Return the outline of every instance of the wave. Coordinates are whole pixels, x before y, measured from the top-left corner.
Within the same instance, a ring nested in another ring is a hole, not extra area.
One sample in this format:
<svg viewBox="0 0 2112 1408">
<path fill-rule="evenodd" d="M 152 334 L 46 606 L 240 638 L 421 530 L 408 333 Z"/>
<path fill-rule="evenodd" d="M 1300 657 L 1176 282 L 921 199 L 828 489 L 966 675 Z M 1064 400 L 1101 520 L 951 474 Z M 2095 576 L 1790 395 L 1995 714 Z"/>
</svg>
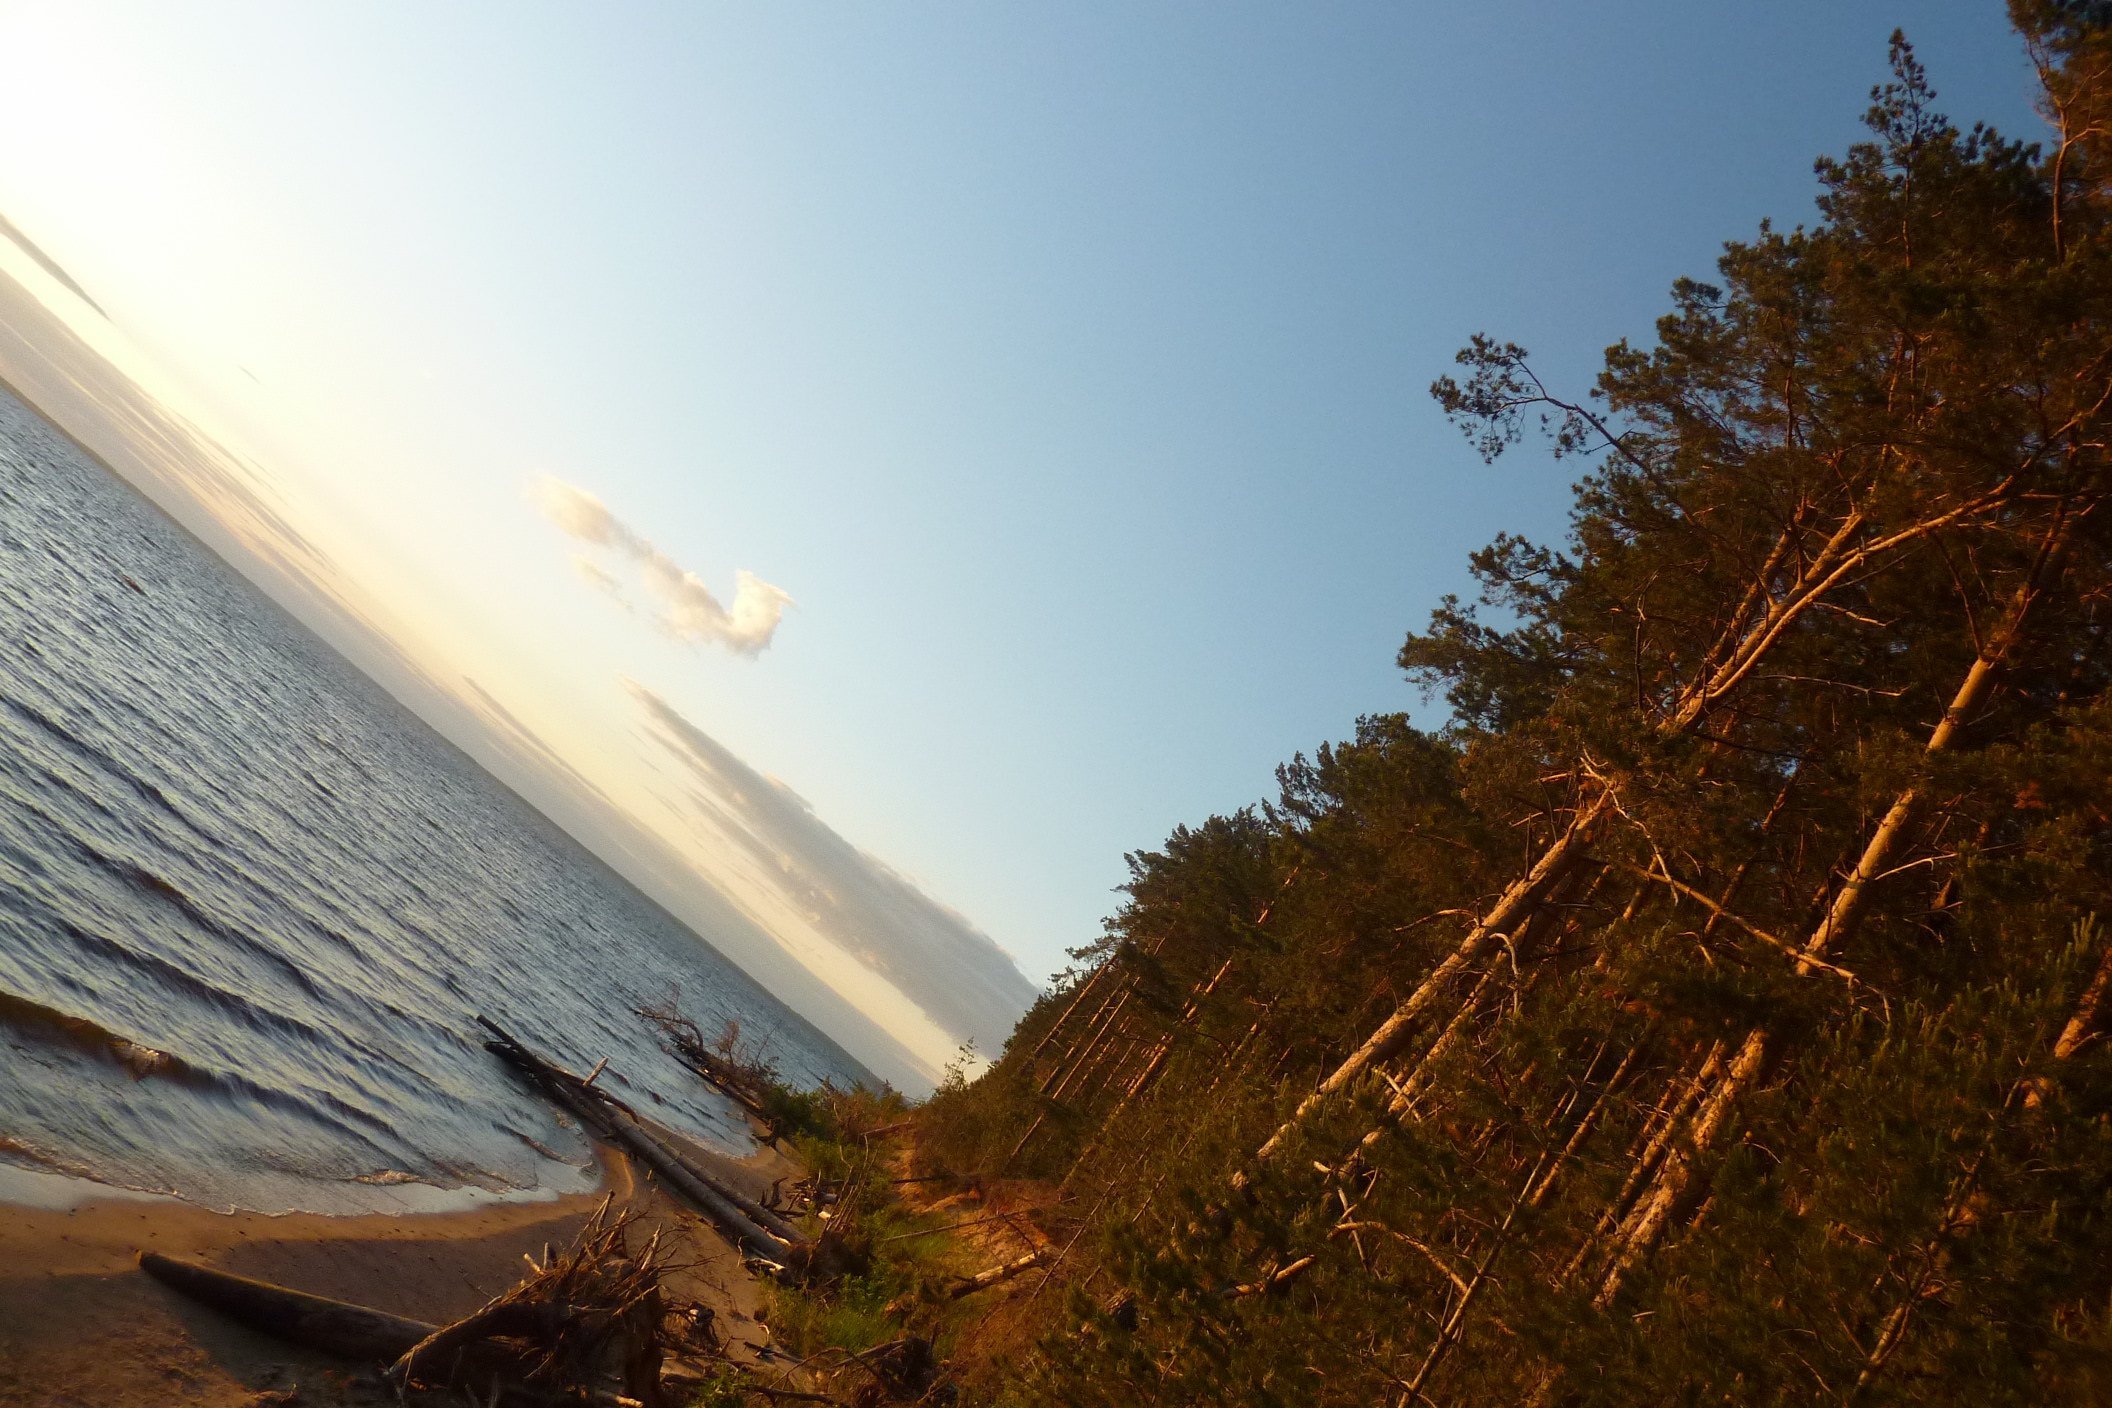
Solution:
<svg viewBox="0 0 2112 1408">
<path fill-rule="evenodd" d="M 176 911 L 195 928 L 240 950 L 272 968 L 278 976 L 309 1000 L 320 1003 L 325 999 L 322 989 L 306 971 L 274 947 L 214 915 L 178 885 L 136 861 L 106 853 L 77 835 L 67 837 L 75 851 L 97 868 L 123 880 L 142 893 L 153 896 Z"/>
<path fill-rule="evenodd" d="M 126 767 L 112 754 L 74 733 L 58 721 L 17 698 L 0 698 L 0 706 L 40 731 L 77 757 L 87 762 L 97 770 L 125 785 L 140 798 L 194 832 L 198 829 L 168 794 L 157 785 Z"/>
<path fill-rule="evenodd" d="M 678 1083 L 648 1035 L 604 1011 L 603 993 L 650 989 L 674 975 L 746 1018 L 775 1004 L 389 697 L 0 390 L 0 850 L 0 1076 L 0 1161 L 180 1187 L 216 1205 L 370 1207 L 357 1190 L 301 1191 L 360 1179 L 392 1209 L 396 1182 L 511 1191 L 579 1177 L 585 1142 L 487 1059 L 464 1028 L 467 1012 L 502 1003 L 543 1029 L 571 1030 L 704 1138 L 719 1130 L 716 1097 Z M 798 1050 L 801 1069 L 834 1070 L 832 1055 Z M 153 588 L 145 600 L 124 589 L 124 574 Z"/>
<path fill-rule="evenodd" d="M 212 1085 L 215 1080 L 179 1057 L 105 1028 L 91 1019 L 50 1006 L 16 994 L 0 991 L 0 1023 L 32 1036 L 119 1064 L 129 1070 L 135 1079 L 161 1076 L 196 1085 Z"/>
<path fill-rule="evenodd" d="M 114 1180 L 107 1172 L 17 1137 L 0 1134 L 0 1163 L 38 1173 L 53 1175 L 80 1183 L 96 1184 L 115 1193 L 129 1192 L 167 1197 L 176 1196 L 172 1188 L 149 1183 L 129 1183 Z"/>
<path fill-rule="evenodd" d="M 162 1079 L 217 1098 L 244 1100 L 325 1123 L 366 1149 L 381 1150 L 394 1129 L 389 1119 L 330 1090 L 297 1092 L 231 1072 L 213 1070 L 110 1029 L 94 1020 L 0 989 L 0 1023 L 27 1037 L 119 1065 L 137 1080 Z"/>
<path fill-rule="evenodd" d="M 235 1023 L 255 1029 L 268 1029 L 290 1039 L 322 1047 L 331 1044 L 331 1033 L 314 1022 L 222 988 L 182 964 L 151 951 L 126 944 L 59 913 L 51 919 L 72 940 L 79 951 L 151 978 L 167 991 L 228 1015 Z"/>
</svg>

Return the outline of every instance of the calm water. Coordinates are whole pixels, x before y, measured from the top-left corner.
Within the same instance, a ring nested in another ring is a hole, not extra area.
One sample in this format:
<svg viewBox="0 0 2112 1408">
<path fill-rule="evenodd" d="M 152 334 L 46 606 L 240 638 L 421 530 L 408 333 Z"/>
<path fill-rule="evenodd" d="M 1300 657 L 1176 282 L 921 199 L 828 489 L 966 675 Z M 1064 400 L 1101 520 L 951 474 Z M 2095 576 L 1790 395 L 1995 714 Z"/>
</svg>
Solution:
<svg viewBox="0 0 2112 1408">
<path fill-rule="evenodd" d="M 670 1062 L 628 1007 L 679 983 L 685 1006 L 709 1025 L 728 1015 L 771 1037 L 780 1067 L 801 1081 L 854 1076 L 845 1059 L 699 940 L 632 891 L 5 392 L 0 390 L 0 1161 L 227 1205 L 328 1210 L 422 1205 L 443 1189 L 572 1191 L 590 1181 L 588 1144 L 505 1075 L 474 1040 L 471 1013 L 490 1013 L 554 1056 L 582 1068 L 607 1055 L 633 1100 L 670 1124 L 735 1151 L 749 1146 L 737 1113 Z"/>
</svg>

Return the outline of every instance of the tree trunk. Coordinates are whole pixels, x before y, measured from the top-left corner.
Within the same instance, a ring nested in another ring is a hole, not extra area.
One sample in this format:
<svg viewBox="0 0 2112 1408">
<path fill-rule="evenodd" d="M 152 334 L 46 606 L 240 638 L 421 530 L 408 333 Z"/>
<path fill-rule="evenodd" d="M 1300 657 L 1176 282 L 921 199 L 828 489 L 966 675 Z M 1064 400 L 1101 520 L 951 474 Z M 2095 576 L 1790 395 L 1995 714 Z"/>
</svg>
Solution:
<svg viewBox="0 0 2112 1408">
<path fill-rule="evenodd" d="M 1868 518 L 1861 508 L 1846 513 L 1818 551 L 1803 561 L 1794 578 L 1771 592 L 1766 581 L 1757 579 L 1703 658 L 1703 667 L 1654 726 L 1657 733 L 1670 738 L 1692 730 L 1707 717 L 1711 709 L 1747 679 L 1792 626 L 1836 588 L 1891 552 L 2004 503 L 2015 491 L 2015 473 L 1981 495 L 1880 538 L 1857 542 Z M 1525 874 L 1513 882 L 1416 989 L 1297 1107 L 1292 1116 L 1255 1151 L 1255 1162 L 1267 1162 L 1321 1106 L 1379 1062 L 1389 1060 L 1406 1047 L 1422 1019 L 1462 969 L 1476 960 L 1499 938 L 1527 918 L 1551 886 L 1575 865 L 1592 828 L 1613 807 L 1611 795 L 1603 791 L 1577 807 L 1569 822 Z M 1793 559 L 1797 531 L 1790 528 L 1762 571 L 1777 571 Z M 1768 604 L 1755 620 L 1753 613 L 1762 600 Z"/>
<path fill-rule="evenodd" d="M 1095 967 L 1081 984 L 1072 999 L 1027 1057 L 1029 1067 L 1042 1056 L 1048 1047 L 1063 1031 L 1072 1016 L 1116 964 L 1111 956 L 1107 961 Z"/>
<path fill-rule="evenodd" d="M 1844 1402 L 1853 1403 L 1879 1379 L 1907 1335 L 1917 1305 L 1944 1274 L 1950 1263 L 1949 1242 L 1974 1222 L 1970 1206 L 1987 1153 L 1984 1149 L 1950 1194 L 1943 1217 L 1933 1237 L 1920 1251 L 1921 1268 L 1888 1314 L 1877 1339 Z M 2072 1014 L 2057 1037 L 2051 1052 L 2055 1064 L 2068 1061 L 2096 1029 L 2108 991 L 2112 991 L 2112 947 L 2108 947 Z M 2048 1090 L 2044 1076 L 2035 1076 L 2021 1083 L 2011 1098 L 2020 1096 L 2026 1109 L 2040 1107 Z"/>
<path fill-rule="evenodd" d="M 1546 892 L 1569 875 L 1583 856 L 1583 847 L 1591 826 L 1609 809 L 1611 799 L 1603 793 L 1575 811 L 1570 822 L 1527 873 L 1512 884 L 1453 951 L 1445 956 L 1401 1004 L 1347 1057 L 1299 1105 L 1291 1116 L 1255 1153 L 1255 1161 L 1265 1163 L 1275 1156 L 1295 1131 L 1323 1105 L 1377 1064 L 1397 1056 L 1412 1040 L 1423 1018 L 1450 985 L 1469 965 L 1509 937 L 1507 931 L 1529 918 Z"/>
<path fill-rule="evenodd" d="M 1772 1054 L 1773 1038 L 1764 1028 L 1749 1031 L 1721 1080 L 1700 1108 L 1686 1134 L 1669 1153 L 1650 1192 L 1638 1203 L 1622 1230 L 1619 1247 L 1593 1299 L 1600 1308 L 1610 1304 L 1630 1270 L 1651 1251 L 1694 1186 L 1738 1100 L 1755 1083 Z M 2030 610 L 2054 572 L 2078 515 L 2064 505 L 2045 537 L 2026 580 L 2019 586 L 2000 625 L 1985 641 L 1923 749 L 1923 757 L 1932 758 L 1952 750 L 1971 715 L 1988 699 L 1996 673 L 2020 640 Z M 1816 959 L 1843 940 L 1861 918 L 1872 884 L 1891 869 L 1924 794 L 1920 786 L 1911 784 L 1897 795 L 1823 917 L 1803 945 L 1804 959 Z M 1800 959 L 1800 970 L 1809 971 L 1811 964 Z"/>
<path fill-rule="evenodd" d="M 331 1356 L 380 1364 L 391 1364 L 439 1329 L 433 1324 L 244 1277 L 144 1250 L 137 1259 L 142 1270 L 157 1281 L 227 1315 L 254 1330 Z"/>
<path fill-rule="evenodd" d="M 1590 1137 L 1603 1110 L 1627 1074 L 1649 1036 L 1647 1029 L 1643 1037 L 1631 1046 L 1572 1129 L 1560 1150 L 1544 1153 L 1529 1172 L 1516 1199 L 1492 1235 L 1492 1243 L 1477 1265 L 1450 1312 L 1441 1323 L 1438 1336 L 1399 1399 L 1399 1408 L 1410 1408 L 1419 1400 L 1428 1381 L 1454 1345 L 1462 1339 L 1467 1313 L 1491 1274 L 1494 1264 L 1507 1242 L 1512 1225 L 1521 1212 L 1540 1208 L 1556 1186 L 1563 1168 Z"/>
<path fill-rule="evenodd" d="M 962 1279 L 951 1288 L 948 1296 L 952 1299 L 958 1299 L 1009 1280 L 1047 1263 L 1052 1253 L 1046 1248 L 1038 1248 L 1012 1261 L 989 1268 Z"/>
</svg>

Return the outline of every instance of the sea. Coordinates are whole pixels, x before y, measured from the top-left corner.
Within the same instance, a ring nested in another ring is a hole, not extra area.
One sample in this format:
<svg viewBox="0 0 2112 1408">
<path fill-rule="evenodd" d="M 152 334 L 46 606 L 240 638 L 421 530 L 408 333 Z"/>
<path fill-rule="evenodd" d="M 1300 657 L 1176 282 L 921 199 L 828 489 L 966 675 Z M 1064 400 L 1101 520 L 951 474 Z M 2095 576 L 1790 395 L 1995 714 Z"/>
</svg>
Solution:
<svg viewBox="0 0 2112 1408">
<path fill-rule="evenodd" d="M 587 1190 L 597 1179 L 590 1143 L 484 1051 L 474 1017 L 483 1013 L 553 1059 L 583 1071 L 606 1059 L 604 1083 L 662 1124 L 734 1154 L 753 1148 L 740 1112 L 671 1059 L 633 1008 L 672 996 L 710 1034 L 731 1019 L 794 1084 L 855 1083 L 864 1072 L 695 934 L 652 904 L 12 395 L 0 390 L 0 1167 L 35 1185 L 168 1194 L 209 1206 L 274 1211 L 411 1211 Z"/>
</svg>

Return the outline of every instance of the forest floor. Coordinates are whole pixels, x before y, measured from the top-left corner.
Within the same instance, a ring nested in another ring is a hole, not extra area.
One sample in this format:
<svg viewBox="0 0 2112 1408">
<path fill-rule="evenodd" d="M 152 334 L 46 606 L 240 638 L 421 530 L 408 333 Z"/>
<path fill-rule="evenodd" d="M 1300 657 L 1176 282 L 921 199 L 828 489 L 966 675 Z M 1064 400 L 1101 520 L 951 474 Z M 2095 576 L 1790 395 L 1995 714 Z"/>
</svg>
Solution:
<svg viewBox="0 0 2112 1408">
<path fill-rule="evenodd" d="M 935 1355 L 931 1388 L 950 1381 L 968 1401 L 987 1401 L 1000 1393 L 1026 1338 L 1033 1339 L 1033 1307 L 1041 1296 L 1064 1293 L 1058 1270 L 1066 1248 L 1049 1238 L 1047 1214 L 1063 1195 L 1049 1184 L 1015 1180 L 995 1181 L 934 1167 L 921 1157 L 914 1123 L 878 1140 L 860 1135 L 821 1151 L 822 1163 L 850 1171 L 857 1191 L 853 1240 L 867 1259 L 859 1275 L 805 1288 L 765 1287 L 765 1308 L 790 1359 L 808 1370 L 803 1387 L 822 1390 L 834 1402 L 865 1402 L 875 1387 L 890 1390 L 877 1401 L 907 1401 L 925 1392 L 917 1384 L 879 1385 L 863 1363 L 878 1362 L 916 1344 Z M 788 1380 L 764 1379 L 773 1386 L 792 1386 Z"/>
</svg>

